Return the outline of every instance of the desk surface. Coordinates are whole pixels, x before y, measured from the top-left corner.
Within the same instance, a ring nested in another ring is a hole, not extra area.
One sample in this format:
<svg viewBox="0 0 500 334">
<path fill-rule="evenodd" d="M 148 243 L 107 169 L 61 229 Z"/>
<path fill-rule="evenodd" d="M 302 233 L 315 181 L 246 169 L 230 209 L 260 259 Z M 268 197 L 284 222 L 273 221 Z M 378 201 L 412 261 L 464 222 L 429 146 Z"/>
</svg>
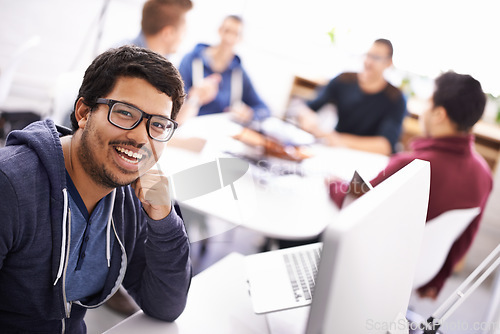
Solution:
<svg viewBox="0 0 500 334">
<path fill-rule="evenodd" d="M 246 287 L 246 281 L 244 268 L 243 255 L 236 253 L 232 253 L 193 278 L 185 310 L 175 322 L 171 323 L 163 322 L 152 318 L 139 311 L 104 333 L 109 334 L 147 333 L 152 334 L 158 333 L 165 334 L 191 333 L 244 334 L 264 334 L 269 333 L 265 316 L 255 314 L 252 309 L 251 302 Z"/>
<path fill-rule="evenodd" d="M 232 253 L 193 278 L 185 310 L 177 320 L 172 323 L 164 322 L 150 317 L 139 311 L 108 330 L 103 334 L 134 334 L 138 333 L 159 334 L 193 334 L 206 333 L 229 334 L 300 334 L 305 332 L 310 306 L 303 307 L 260 315 L 255 314 L 252 309 L 251 302 L 246 283 L 244 260 L 244 256 L 238 253 Z M 419 315 L 410 311 L 410 318 L 413 322 L 412 328 L 425 319 Z M 422 332 L 413 330 L 409 332 L 417 334 Z M 497 280 L 497 298 L 499 289 Z"/>
<path fill-rule="evenodd" d="M 386 156 L 352 150 L 315 145 L 310 147 L 311 157 L 300 163 L 289 162 L 289 168 L 299 170 L 301 175 L 277 175 L 271 168 L 265 169 L 252 165 L 244 176 L 234 182 L 234 189 L 237 195 L 237 200 L 235 200 L 231 187 L 227 186 L 211 193 L 181 202 L 181 206 L 187 206 L 193 210 L 219 218 L 236 225 L 242 225 L 270 237 L 286 239 L 304 239 L 317 236 L 338 213 L 338 209 L 330 199 L 324 180 L 326 175 L 336 175 L 345 179 L 350 179 L 357 168 L 366 179 L 371 179 L 386 166 L 388 160 Z M 185 138 L 194 136 L 205 139 L 206 143 L 200 153 L 168 145 L 159 162 L 163 172 L 168 175 L 226 156 L 225 151 L 241 152 L 249 148 L 244 144 L 230 137 L 241 131 L 241 127 L 228 120 L 227 115 L 220 114 L 199 117 L 184 125 L 179 135 Z"/>
</svg>

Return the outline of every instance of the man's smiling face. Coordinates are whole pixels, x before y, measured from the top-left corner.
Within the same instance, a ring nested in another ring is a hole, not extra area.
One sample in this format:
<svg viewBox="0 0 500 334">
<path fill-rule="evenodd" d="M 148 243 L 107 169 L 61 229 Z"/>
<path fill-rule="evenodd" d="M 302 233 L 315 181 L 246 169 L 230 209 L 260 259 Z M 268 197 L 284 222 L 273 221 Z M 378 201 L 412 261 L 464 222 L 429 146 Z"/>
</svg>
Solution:
<svg viewBox="0 0 500 334">
<path fill-rule="evenodd" d="M 143 119 L 136 128 L 129 130 L 120 129 L 108 121 L 109 106 L 99 103 L 96 108 L 79 121 L 79 127 L 83 129 L 80 146 L 77 153 L 79 160 L 87 174 L 89 174 L 95 182 L 106 187 L 111 188 L 130 184 L 153 166 L 163 151 L 165 144 L 154 140 L 149 137 L 147 130 L 147 120 Z M 146 80 L 132 77 L 119 77 L 113 89 L 105 98 L 121 101 L 134 106 L 150 114 L 171 117 L 172 101 L 170 97 L 159 91 Z"/>
</svg>

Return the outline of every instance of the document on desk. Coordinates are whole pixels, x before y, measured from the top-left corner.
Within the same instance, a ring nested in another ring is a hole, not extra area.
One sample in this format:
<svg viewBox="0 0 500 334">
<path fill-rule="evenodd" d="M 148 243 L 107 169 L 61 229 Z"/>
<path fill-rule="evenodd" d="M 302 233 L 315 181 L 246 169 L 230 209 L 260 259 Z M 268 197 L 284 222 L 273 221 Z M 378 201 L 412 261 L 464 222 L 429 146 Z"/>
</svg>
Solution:
<svg viewBox="0 0 500 334">
<path fill-rule="evenodd" d="M 265 134 L 273 138 L 286 145 L 302 146 L 303 145 L 313 145 L 316 141 L 315 137 L 311 134 L 301 129 L 295 125 L 289 122 L 284 121 L 276 117 L 268 117 L 260 123 L 260 130 Z"/>
</svg>

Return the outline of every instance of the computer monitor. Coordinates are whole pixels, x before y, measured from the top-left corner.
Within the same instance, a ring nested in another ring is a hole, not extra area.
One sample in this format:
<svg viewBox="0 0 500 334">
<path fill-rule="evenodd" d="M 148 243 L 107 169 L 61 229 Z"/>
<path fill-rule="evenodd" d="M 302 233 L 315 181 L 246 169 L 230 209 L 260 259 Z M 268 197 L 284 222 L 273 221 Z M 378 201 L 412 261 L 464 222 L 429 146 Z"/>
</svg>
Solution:
<svg viewBox="0 0 500 334">
<path fill-rule="evenodd" d="M 415 160 L 341 211 L 338 218 L 326 228 L 322 236 L 323 246 L 315 287 L 306 329 L 307 334 L 330 333 L 382 334 L 409 333 L 405 317 L 409 301 L 426 219 L 430 181 L 430 163 L 419 160 Z"/>
</svg>

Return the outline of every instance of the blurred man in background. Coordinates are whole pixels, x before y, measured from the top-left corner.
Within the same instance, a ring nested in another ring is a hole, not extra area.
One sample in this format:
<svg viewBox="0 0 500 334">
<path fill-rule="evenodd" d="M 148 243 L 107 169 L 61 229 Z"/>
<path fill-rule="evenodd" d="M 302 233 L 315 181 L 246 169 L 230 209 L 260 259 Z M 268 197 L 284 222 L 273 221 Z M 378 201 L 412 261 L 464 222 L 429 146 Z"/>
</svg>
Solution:
<svg viewBox="0 0 500 334">
<path fill-rule="evenodd" d="M 384 77 L 384 71 L 392 66 L 393 48 L 392 43 L 386 39 L 377 39 L 365 55 L 363 71 L 358 73 L 342 73 L 333 79 L 322 89 L 317 97 L 303 106 L 298 113 L 298 122 L 303 129 L 322 139 L 327 144 L 333 146 L 341 146 L 389 155 L 395 151 L 395 146 L 399 138 L 403 119 L 406 113 L 406 103 L 401 91 L 389 83 Z M 338 117 L 338 123 L 333 131 L 323 131 L 314 113 L 327 104 L 332 104 L 336 106 Z"/>
</svg>

